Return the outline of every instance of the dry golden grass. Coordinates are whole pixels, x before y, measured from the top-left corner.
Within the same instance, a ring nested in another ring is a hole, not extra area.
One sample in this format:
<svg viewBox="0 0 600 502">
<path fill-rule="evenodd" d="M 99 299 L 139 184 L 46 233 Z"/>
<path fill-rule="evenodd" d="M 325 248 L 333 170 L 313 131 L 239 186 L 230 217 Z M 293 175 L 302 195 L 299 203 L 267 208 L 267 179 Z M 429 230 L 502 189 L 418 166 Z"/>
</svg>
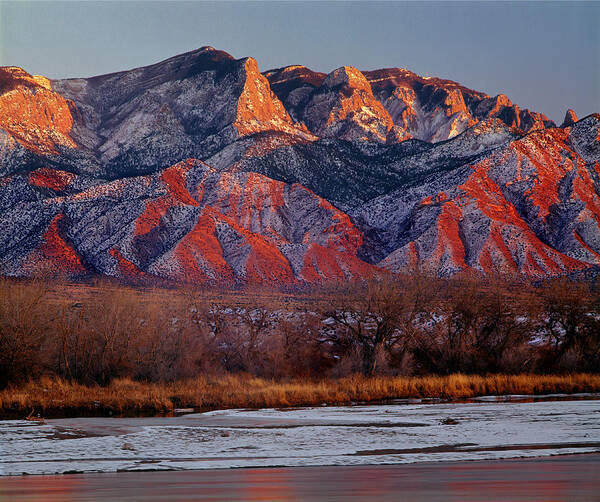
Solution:
<svg viewBox="0 0 600 502">
<path fill-rule="evenodd" d="M 123 379 L 115 380 L 108 386 L 86 386 L 54 378 L 48 378 L 18 386 L 12 386 L 0 391 L 0 414 L 6 417 L 23 417 L 33 409 L 45 416 L 58 416 L 167 413 L 178 407 L 191 407 L 201 410 L 236 408 L 282 407 L 374 401 L 404 398 L 437 398 L 462 399 L 485 395 L 573 393 L 600 391 L 600 375 L 588 374 L 556 375 L 500 375 L 478 376 L 457 374 L 448 376 L 404 377 L 372 377 L 354 376 L 335 380 L 309 381 L 275 381 L 240 375 L 229 375 L 218 378 L 203 377 L 166 384 L 149 384 Z"/>
</svg>

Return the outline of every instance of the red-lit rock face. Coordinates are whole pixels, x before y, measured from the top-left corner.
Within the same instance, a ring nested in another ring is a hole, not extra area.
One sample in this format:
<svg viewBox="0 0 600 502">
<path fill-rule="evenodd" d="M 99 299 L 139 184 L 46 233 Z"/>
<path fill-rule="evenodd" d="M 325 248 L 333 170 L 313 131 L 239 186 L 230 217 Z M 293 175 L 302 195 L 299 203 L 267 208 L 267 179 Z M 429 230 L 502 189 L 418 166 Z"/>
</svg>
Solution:
<svg viewBox="0 0 600 502">
<path fill-rule="evenodd" d="M 52 220 L 43 235 L 40 245 L 37 249 L 27 256 L 21 266 L 25 271 L 35 274 L 45 274 L 74 275 L 85 273 L 86 269 L 78 253 L 67 240 L 64 235 L 64 231 L 61 224 L 64 224 L 64 215 L 59 213 Z"/>
<path fill-rule="evenodd" d="M 59 147 L 76 148 L 77 146 L 70 136 L 73 120 L 69 103 L 59 94 L 52 91 L 49 81 L 42 77 L 33 77 L 19 68 L 11 67 L 0 67 L 0 127 L 10 134 L 21 144 L 37 153 L 48 155 L 57 155 Z"/>
<path fill-rule="evenodd" d="M 44 167 L 31 172 L 29 175 L 29 183 L 38 187 L 48 188 L 56 192 L 60 192 L 66 189 L 73 182 L 76 177 L 76 175 L 72 173 L 55 169 Z"/>
<path fill-rule="evenodd" d="M 560 127 L 562 128 L 567 127 L 569 127 L 573 125 L 579 120 L 576 114 L 572 109 L 568 109 L 565 115 L 563 122 Z"/>
<path fill-rule="evenodd" d="M 168 203 L 172 206 L 186 204 L 203 207 L 189 233 L 175 246 L 169 258 L 169 268 L 175 271 L 173 278 L 182 279 L 192 277 L 199 281 L 213 281 L 276 282 L 282 284 L 342 279 L 375 273 L 374 267 L 361 262 L 355 255 L 362 241 L 360 233 L 345 215 L 299 185 L 290 185 L 253 173 L 217 173 L 206 169 L 187 193 L 174 188 L 172 179 L 161 175 L 167 186 L 168 195 L 159 204 L 159 211 L 164 216 Z M 137 222 L 143 221 L 148 234 L 148 205 L 146 211 Z M 310 219 L 303 213 L 311 207 Z M 162 276 L 165 265 L 161 263 L 159 270 Z M 161 224 L 155 217 L 155 227 Z M 295 223 L 287 218 L 299 218 Z M 175 166 L 166 171 L 182 168 Z"/>
<path fill-rule="evenodd" d="M 242 136 L 268 130 L 275 130 L 293 133 L 299 133 L 298 127 L 294 125 L 288 113 L 275 94 L 271 91 L 268 80 L 259 72 L 257 61 L 249 57 L 244 63 L 245 78 L 242 91 L 237 102 L 237 108 L 236 119 L 233 125 Z"/>
</svg>

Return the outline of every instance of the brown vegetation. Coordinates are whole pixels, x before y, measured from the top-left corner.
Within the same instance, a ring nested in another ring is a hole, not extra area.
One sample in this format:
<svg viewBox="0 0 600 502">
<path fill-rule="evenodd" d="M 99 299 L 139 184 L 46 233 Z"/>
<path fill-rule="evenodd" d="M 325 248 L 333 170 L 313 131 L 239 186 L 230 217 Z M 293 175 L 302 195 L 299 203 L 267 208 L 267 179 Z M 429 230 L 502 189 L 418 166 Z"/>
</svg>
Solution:
<svg viewBox="0 0 600 502">
<path fill-rule="evenodd" d="M 381 376 L 377 377 L 366 377 L 359 375 L 337 379 L 310 380 L 298 379 L 278 381 L 258 378 L 247 375 L 226 375 L 211 378 L 201 377 L 168 383 L 153 383 L 136 382 L 129 379 L 116 379 L 106 386 L 93 385 L 87 386 L 57 378 L 44 377 L 40 380 L 0 390 L 0 415 L 7 417 L 23 417 L 31 408 L 46 417 L 57 416 L 170 413 L 176 408 L 193 408 L 204 411 L 214 409 L 280 407 L 369 402 L 408 398 L 464 399 L 486 395 L 536 395 L 560 393 L 600 392 L 600 375 L 585 374 L 563 375 L 494 375 L 484 376 L 455 374 L 446 376 L 404 377 Z"/>
<path fill-rule="evenodd" d="M 594 284 L 561 279 L 535 285 L 488 279 L 485 283 L 474 277 L 436 279 L 417 272 L 394 280 L 333 286 L 294 294 L 267 290 L 224 291 L 201 289 L 137 288 L 103 280 L 91 285 L 0 279 L 0 389 L 5 388 L 3 406 L 73 407 L 96 401 L 116 409 L 141 409 L 168 410 L 177 405 L 206 407 L 305 404 L 412 396 L 463 397 L 485 393 L 530 393 L 552 391 L 558 377 L 547 377 L 550 387 L 535 387 L 538 377 L 517 377 L 500 389 L 469 376 L 469 392 L 445 389 L 441 383 L 429 392 L 427 382 L 451 382 L 427 375 L 557 374 L 600 373 L 600 294 Z M 52 402 L 67 404 L 48 404 L 49 390 L 37 396 L 30 389 L 56 389 Z M 577 388 L 565 375 L 561 392 Z M 583 375 L 585 382 L 597 382 L 597 377 Z M 420 381 L 399 377 L 428 376 Z M 383 379 L 357 379 L 356 374 Z M 509 377 L 488 376 L 486 382 Z M 12 400 L 22 390 L 25 397 Z M 597 383 L 585 387 L 599 389 Z"/>
</svg>

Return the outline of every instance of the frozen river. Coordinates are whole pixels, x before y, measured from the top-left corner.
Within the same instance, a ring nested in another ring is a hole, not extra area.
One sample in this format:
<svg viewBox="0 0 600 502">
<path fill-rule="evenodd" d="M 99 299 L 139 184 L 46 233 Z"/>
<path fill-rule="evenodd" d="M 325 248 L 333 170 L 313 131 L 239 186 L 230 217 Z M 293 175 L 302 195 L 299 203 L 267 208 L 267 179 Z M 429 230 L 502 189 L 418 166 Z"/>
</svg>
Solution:
<svg viewBox="0 0 600 502">
<path fill-rule="evenodd" d="M 245 467 L 341 466 L 497 459 L 600 452 L 600 399 L 527 402 L 497 402 L 484 400 L 473 403 L 403 404 L 342 407 L 316 407 L 296 409 L 230 410 L 172 417 L 136 418 L 90 418 L 49 420 L 44 426 L 22 421 L 0 421 L 0 474 L 6 475 L 157 470 L 188 470 Z"/>
</svg>

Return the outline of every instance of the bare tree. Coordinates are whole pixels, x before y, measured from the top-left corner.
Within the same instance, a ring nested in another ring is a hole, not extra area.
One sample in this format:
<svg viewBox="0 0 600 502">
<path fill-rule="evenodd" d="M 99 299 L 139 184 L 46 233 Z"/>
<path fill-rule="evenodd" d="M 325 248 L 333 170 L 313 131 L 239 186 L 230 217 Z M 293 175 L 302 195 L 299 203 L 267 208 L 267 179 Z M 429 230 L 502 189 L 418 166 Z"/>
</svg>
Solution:
<svg viewBox="0 0 600 502">
<path fill-rule="evenodd" d="M 565 278 L 549 281 L 540 288 L 540 319 L 541 333 L 547 337 L 546 353 L 542 360 L 541 371 L 548 371 L 558 366 L 566 370 L 573 370 L 596 371 L 600 370 L 600 295 L 585 283 L 573 281 Z"/>
<path fill-rule="evenodd" d="M 419 276 L 410 280 L 388 279 L 372 281 L 338 293 L 337 307 L 324 310 L 325 322 L 330 323 L 330 327 L 322 329 L 321 343 L 330 344 L 343 352 L 356 348 L 362 358 L 362 374 L 373 375 L 376 371 L 379 357 L 394 350 L 405 351 L 415 328 L 415 322 L 424 309 L 426 303 L 430 298 L 431 292 L 424 283 L 418 283 Z"/>
<path fill-rule="evenodd" d="M 3 293 L 0 297 L 0 388 L 5 386 L 9 383 L 37 377 L 43 372 L 42 361 L 44 338 L 47 329 L 53 321 L 51 313 L 46 311 L 46 303 L 49 292 L 42 282 L 37 280 L 27 283 L 14 283 L 7 279 L 1 279 L 0 289 Z"/>
</svg>

